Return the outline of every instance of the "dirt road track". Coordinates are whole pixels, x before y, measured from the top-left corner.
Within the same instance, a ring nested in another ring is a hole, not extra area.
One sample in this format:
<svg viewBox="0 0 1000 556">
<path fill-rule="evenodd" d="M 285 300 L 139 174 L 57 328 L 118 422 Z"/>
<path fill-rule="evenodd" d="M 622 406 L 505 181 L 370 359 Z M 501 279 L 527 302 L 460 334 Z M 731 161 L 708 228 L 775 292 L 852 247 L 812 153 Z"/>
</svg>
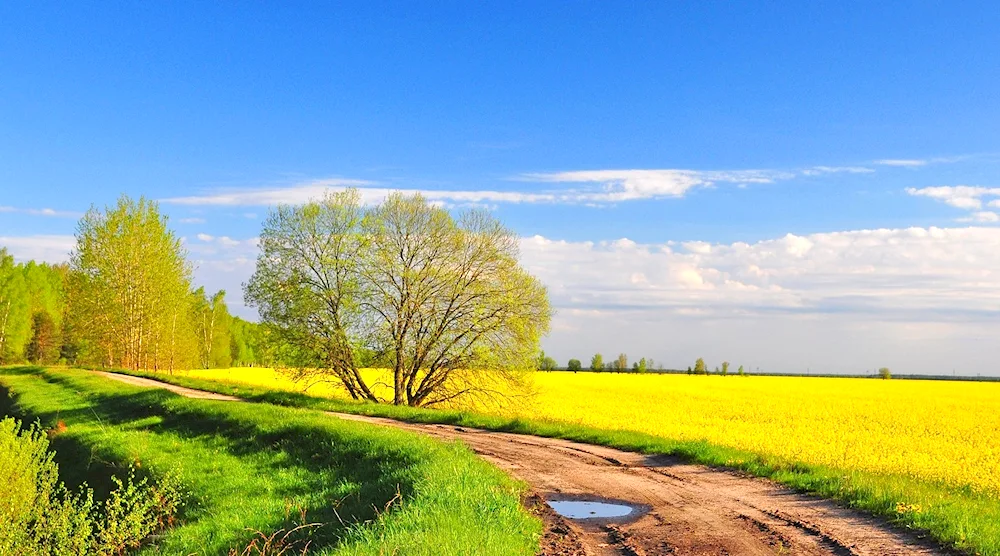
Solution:
<svg viewBox="0 0 1000 556">
<path fill-rule="evenodd" d="M 893 529 L 879 519 L 840 507 L 836 503 L 797 493 L 772 482 L 659 456 L 650 456 L 556 439 L 495 432 L 444 425 L 411 424 L 382 418 L 330 413 L 339 418 L 401 428 L 448 440 L 460 440 L 481 456 L 529 484 L 542 498 L 564 497 L 588 499 L 605 497 L 643 505 L 649 510 L 638 519 L 627 523 L 565 521 L 546 508 L 542 512 L 547 528 L 542 554 L 563 555 L 770 555 L 774 554 L 883 556 L 945 554 L 949 553 L 909 532 Z M 191 398 L 235 401 L 239 398 L 180 387 L 148 379 L 109 373 L 97 373 L 109 378 L 138 386 L 161 387 Z"/>
</svg>

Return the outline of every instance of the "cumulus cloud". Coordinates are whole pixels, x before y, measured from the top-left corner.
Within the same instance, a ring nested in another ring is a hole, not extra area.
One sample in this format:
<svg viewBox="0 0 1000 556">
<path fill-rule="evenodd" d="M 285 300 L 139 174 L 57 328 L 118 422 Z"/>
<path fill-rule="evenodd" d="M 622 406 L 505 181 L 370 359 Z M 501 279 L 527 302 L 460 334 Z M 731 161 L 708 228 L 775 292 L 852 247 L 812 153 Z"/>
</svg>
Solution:
<svg viewBox="0 0 1000 556">
<path fill-rule="evenodd" d="M 546 284 L 559 313 L 545 349 L 560 358 L 590 356 L 583 351 L 628 352 L 634 357 L 651 356 L 682 367 L 700 356 L 758 365 L 769 370 L 859 372 L 886 364 L 910 372 L 950 372 L 955 364 L 967 372 L 999 355 L 992 339 L 1000 328 L 1000 228 L 968 228 L 883 229 L 786 236 L 752 243 L 671 242 L 647 245 L 625 240 L 610 242 L 568 242 L 537 236 L 521 240 L 523 263 Z"/>
<path fill-rule="evenodd" d="M 847 311 L 890 318 L 933 320 L 959 314 L 1000 316 L 1000 253 L 993 247 L 1000 242 L 1000 230 L 993 228 L 913 228 L 868 230 L 784 237 L 752 243 L 715 244 L 706 242 L 639 244 L 626 240 L 611 242 L 565 242 L 536 236 L 522 240 L 523 261 L 548 284 L 559 305 L 592 310 L 626 308 L 662 311 L 697 308 L 722 318 L 736 313 L 777 312 L 822 314 Z M 636 274 L 645 278 L 636 282 Z"/>
</svg>

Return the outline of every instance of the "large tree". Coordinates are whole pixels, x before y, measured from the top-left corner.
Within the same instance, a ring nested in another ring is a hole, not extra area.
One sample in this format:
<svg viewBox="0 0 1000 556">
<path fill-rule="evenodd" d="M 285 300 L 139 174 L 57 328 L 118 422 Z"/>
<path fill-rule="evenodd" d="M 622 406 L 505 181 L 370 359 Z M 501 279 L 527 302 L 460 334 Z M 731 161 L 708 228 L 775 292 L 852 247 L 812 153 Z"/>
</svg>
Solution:
<svg viewBox="0 0 1000 556">
<path fill-rule="evenodd" d="M 338 380 L 354 398 L 381 401 L 358 368 L 363 365 L 385 366 L 390 372 L 393 404 L 434 405 L 461 398 L 477 397 L 501 400 L 520 385 L 526 371 L 533 368 L 540 338 L 547 330 L 551 312 L 545 288 L 518 264 L 518 237 L 487 213 L 468 211 L 455 218 L 446 210 L 430 204 L 422 197 L 391 194 L 383 204 L 365 210 L 356 191 L 348 190 L 299 207 L 283 206 L 271 212 L 262 232 L 256 272 L 246 287 L 247 302 L 257 307 L 263 320 L 287 346 L 300 378 Z"/>
<path fill-rule="evenodd" d="M 76 329 L 83 339 L 92 362 L 134 369 L 169 369 L 189 367 L 196 357 L 197 349 L 190 319 L 190 269 L 179 239 L 167 226 L 166 217 L 160 214 L 156 203 L 142 198 L 137 201 L 123 195 L 115 205 L 101 210 L 92 207 L 78 224 L 77 245 L 71 256 L 71 305 Z"/>
</svg>

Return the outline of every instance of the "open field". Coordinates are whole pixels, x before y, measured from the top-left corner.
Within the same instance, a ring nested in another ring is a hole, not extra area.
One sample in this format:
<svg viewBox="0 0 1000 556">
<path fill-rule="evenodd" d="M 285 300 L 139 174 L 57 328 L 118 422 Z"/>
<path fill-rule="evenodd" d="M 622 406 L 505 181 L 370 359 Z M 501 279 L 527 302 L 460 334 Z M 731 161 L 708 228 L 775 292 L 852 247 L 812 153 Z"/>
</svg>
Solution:
<svg viewBox="0 0 1000 556">
<path fill-rule="evenodd" d="M 702 462 L 744 469 L 887 516 L 904 525 L 926 529 L 942 541 L 985 554 L 1000 554 L 1000 385 L 976 383 L 768 377 L 718 377 L 549 373 L 539 373 L 536 378 L 538 393 L 534 401 L 506 414 L 427 412 L 285 397 L 283 402 L 427 421 L 439 420 L 489 428 L 555 436 L 649 452 L 678 453 Z M 210 379 L 257 386 L 236 391 L 242 395 L 266 394 L 265 388 L 294 391 L 297 387 L 264 368 L 190 372 L 188 380 Z M 335 391 L 318 392 L 335 397 Z"/>
<path fill-rule="evenodd" d="M 537 394 L 532 401 L 498 415 L 557 421 L 614 430 L 631 430 L 679 440 L 698 440 L 796 462 L 879 473 L 896 474 L 1000 495 L 1000 384 L 963 382 L 786 377 L 732 377 L 595 373 L 539 372 L 535 378 Z M 301 391 L 301 387 L 270 369 L 189 370 L 183 375 Z M 313 395 L 344 396 L 329 385 L 315 385 L 307 392 Z"/>
<path fill-rule="evenodd" d="M 270 533 L 304 523 L 323 523 L 322 527 L 300 531 L 301 540 L 311 542 L 311 554 L 518 554 L 533 554 L 541 524 L 521 509 L 523 488 L 458 444 L 444 444 L 407 432 L 334 419 L 306 410 L 183 398 L 165 391 L 125 385 L 79 371 L 30 368 L 0 368 L 0 413 L 10 414 L 29 422 L 38 418 L 44 427 L 56 430 L 52 442 L 62 478 L 71 486 L 87 481 L 99 496 L 106 492 L 112 474 L 122 474 L 131 465 L 152 476 L 178 473 L 187 493 L 180 523 L 142 552 L 152 554 L 224 554 L 233 549 L 240 551 L 255 537 L 254 530 Z"/>
</svg>

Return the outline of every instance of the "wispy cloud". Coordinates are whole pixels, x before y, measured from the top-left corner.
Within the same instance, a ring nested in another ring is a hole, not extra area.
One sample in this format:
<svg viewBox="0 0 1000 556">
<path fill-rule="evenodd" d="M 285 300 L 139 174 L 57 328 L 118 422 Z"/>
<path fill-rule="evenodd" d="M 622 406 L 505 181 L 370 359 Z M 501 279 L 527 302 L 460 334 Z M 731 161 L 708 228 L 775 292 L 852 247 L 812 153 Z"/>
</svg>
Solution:
<svg viewBox="0 0 1000 556">
<path fill-rule="evenodd" d="M 928 160 L 920 159 L 882 159 L 874 161 L 874 164 L 883 166 L 904 167 L 918 167 L 928 165 Z"/>
<path fill-rule="evenodd" d="M 203 224 L 207 221 L 203 218 L 194 217 L 190 218 L 182 218 L 178 221 L 183 224 Z"/>
<path fill-rule="evenodd" d="M 320 198 L 328 191 L 340 191 L 350 187 L 357 187 L 365 204 L 376 204 L 382 202 L 390 193 L 399 192 L 406 194 L 418 193 L 431 201 L 468 204 L 475 203 L 520 203 L 555 202 L 559 198 L 555 194 L 519 192 L 452 190 L 407 189 L 380 187 L 370 182 L 362 180 L 334 179 L 323 179 L 285 187 L 233 190 L 196 196 L 169 198 L 161 200 L 167 204 L 205 206 L 271 206 L 281 204 L 301 204 Z"/>
<path fill-rule="evenodd" d="M 632 200 L 682 197 L 694 188 L 714 186 L 718 184 L 767 184 L 799 178 L 841 173 L 859 174 L 875 172 L 871 168 L 856 166 L 813 166 L 791 170 L 752 169 L 748 170 L 632 169 L 581 170 L 522 174 L 512 177 L 509 181 L 549 184 L 554 188 L 540 191 L 457 190 L 393 188 L 365 180 L 339 178 L 315 180 L 288 186 L 248 189 L 232 189 L 191 196 L 167 198 L 161 201 L 167 204 L 198 206 L 270 206 L 280 204 L 301 204 L 321 197 L 328 191 L 338 191 L 350 187 L 357 187 L 365 204 L 379 204 L 391 193 L 420 194 L 432 202 L 447 206 L 494 206 L 500 203 L 512 204 L 533 203 L 606 204 Z"/>
<path fill-rule="evenodd" d="M 80 218 L 83 214 L 79 212 L 55 210 L 50 208 L 43 208 L 39 209 L 29 208 L 20 208 L 8 206 L 0 206 L 0 213 L 14 213 L 38 216 L 69 218 Z"/>
<path fill-rule="evenodd" d="M 580 190 L 567 193 L 562 196 L 563 200 L 597 203 L 668 197 L 682 197 L 694 188 L 715 186 L 720 183 L 737 184 L 743 186 L 750 184 L 767 184 L 804 177 L 841 173 L 861 174 L 874 172 L 871 168 L 856 166 L 813 166 L 805 168 L 786 170 L 754 169 L 749 170 L 709 171 L 681 169 L 630 169 L 569 171 L 549 173 L 529 173 L 518 176 L 516 180 L 552 183 L 599 184 L 600 190 Z"/>
<path fill-rule="evenodd" d="M 971 160 L 989 158 L 996 158 L 997 153 L 975 153 L 968 154 L 945 156 L 938 156 L 926 158 L 891 158 L 876 160 L 871 164 L 882 166 L 917 168 L 930 165 L 958 163 Z"/>
<path fill-rule="evenodd" d="M 794 174 L 767 170 L 721 171 L 700 171 L 677 169 L 620 169 L 616 170 L 589 170 L 523 174 L 514 178 L 518 181 L 550 183 L 599 184 L 601 189 L 569 191 L 560 194 L 560 199 L 581 202 L 610 202 L 659 197 L 682 197 L 690 190 L 697 187 L 707 187 L 719 182 L 730 183 L 770 183 L 782 179 L 790 179 Z"/>
</svg>

